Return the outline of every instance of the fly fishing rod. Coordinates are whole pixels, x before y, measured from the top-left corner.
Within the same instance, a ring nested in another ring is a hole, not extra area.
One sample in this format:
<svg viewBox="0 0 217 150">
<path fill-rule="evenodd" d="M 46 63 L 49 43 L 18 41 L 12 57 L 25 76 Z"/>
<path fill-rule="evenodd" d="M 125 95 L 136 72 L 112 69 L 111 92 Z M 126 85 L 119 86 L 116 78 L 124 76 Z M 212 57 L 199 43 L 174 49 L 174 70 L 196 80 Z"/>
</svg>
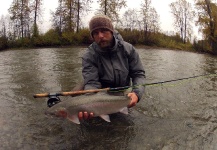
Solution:
<svg viewBox="0 0 217 150">
<path fill-rule="evenodd" d="M 114 88 L 109 88 L 95 89 L 89 90 L 73 91 L 67 92 L 51 93 L 46 93 L 36 94 L 32 96 L 35 98 L 50 97 L 57 96 L 55 97 L 62 96 L 71 96 L 83 94 L 90 93 L 94 93 L 98 92 L 107 91 L 113 92 L 118 91 L 125 90 L 129 88 L 133 88 L 141 86 L 149 86 L 161 84 L 172 82 L 184 80 L 188 80 L 189 79 L 201 77 L 208 76 L 216 76 L 217 74 L 217 73 L 213 73 L 211 74 L 207 74 L 194 76 L 183 78 L 182 78 L 171 80 L 156 82 L 144 84 L 131 86 L 118 87 Z"/>
<path fill-rule="evenodd" d="M 109 90 L 114 88 L 104 88 L 102 89 L 96 89 L 88 90 L 74 91 L 66 92 L 52 93 L 46 93 L 36 94 L 32 96 L 35 98 L 47 97 L 56 96 L 71 96 L 83 94 L 90 93 L 92 93 L 104 91 L 111 91 Z"/>
</svg>

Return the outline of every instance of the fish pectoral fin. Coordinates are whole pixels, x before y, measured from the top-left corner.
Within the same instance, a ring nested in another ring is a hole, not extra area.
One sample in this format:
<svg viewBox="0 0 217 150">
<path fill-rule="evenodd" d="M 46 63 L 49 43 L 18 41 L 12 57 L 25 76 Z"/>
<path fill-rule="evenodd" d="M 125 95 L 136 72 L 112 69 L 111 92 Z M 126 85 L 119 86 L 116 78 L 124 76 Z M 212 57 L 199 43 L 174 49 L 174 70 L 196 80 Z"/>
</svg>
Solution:
<svg viewBox="0 0 217 150">
<path fill-rule="evenodd" d="M 128 112 L 128 108 L 126 107 L 125 107 L 121 109 L 120 112 L 121 113 L 126 114 L 127 116 Z"/>
<path fill-rule="evenodd" d="M 77 115 L 71 115 L 73 116 L 69 116 L 66 118 L 74 123 L 79 124 L 80 124 L 80 122 Z"/>
<path fill-rule="evenodd" d="M 110 119 L 109 115 L 100 115 L 100 117 L 104 120 L 108 122 L 111 122 Z"/>
</svg>

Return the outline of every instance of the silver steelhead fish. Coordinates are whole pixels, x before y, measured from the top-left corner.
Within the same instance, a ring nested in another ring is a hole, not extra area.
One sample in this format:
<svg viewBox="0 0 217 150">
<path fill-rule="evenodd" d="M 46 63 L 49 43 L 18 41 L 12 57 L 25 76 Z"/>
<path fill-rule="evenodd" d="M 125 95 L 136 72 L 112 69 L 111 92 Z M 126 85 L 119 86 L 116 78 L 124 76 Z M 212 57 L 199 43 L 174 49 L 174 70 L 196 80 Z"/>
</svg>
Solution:
<svg viewBox="0 0 217 150">
<path fill-rule="evenodd" d="M 87 113 L 93 112 L 94 116 L 95 117 L 99 116 L 100 117 L 105 120 L 105 121 L 110 122 L 109 114 L 111 114 L 119 112 L 126 114 L 128 114 L 128 110 L 127 106 L 130 102 L 130 98 L 126 96 L 118 96 L 110 95 L 106 93 L 104 93 L 100 92 L 96 94 L 76 96 L 77 97 L 64 97 L 64 100 L 48 109 L 45 113 L 47 115 L 66 118 L 73 122 L 77 124 L 81 124 L 78 118 L 78 112 L 85 112 L 83 111 L 89 112 Z"/>
</svg>

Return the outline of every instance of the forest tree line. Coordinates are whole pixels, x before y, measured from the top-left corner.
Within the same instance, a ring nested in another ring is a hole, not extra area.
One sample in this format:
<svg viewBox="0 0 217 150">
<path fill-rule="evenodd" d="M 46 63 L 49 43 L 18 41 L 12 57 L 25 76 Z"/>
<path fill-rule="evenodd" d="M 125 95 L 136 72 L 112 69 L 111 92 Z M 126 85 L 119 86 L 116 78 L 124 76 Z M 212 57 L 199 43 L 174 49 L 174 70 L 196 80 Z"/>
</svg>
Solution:
<svg viewBox="0 0 217 150">
<path fill-rule="evenodd" d="M 135 45 L 144 45 L 181 49 L 203 51 L 217 54 L 217 4 L 212 0 L 194 0 L 193 4 L 185 0 L 180 0 L 170 3 L 170 12 L 172 12 L 174 25 L 176 32 L 168 34 L 162 32 L 160 28 L 160 17 L 156 10 L 152 5 L 152 0 L 141 0 L 140 8 L 134 9 L 128 8 L 126 0 L 96 0 L 100 7 L 94 10 L 94 14 L 105 14 L 111 18 L 115 27 L 121 34 L 125 40 Z M 27 47 L 68 46 L 71 45 L 86 45 L 92 42 L 88 28 L 84 26 L 82 18 L 90 13 L 93 0 L 58 0 L 58 5 L 55 11 L 51 12 L 52 27 L 44 33 L 40 33 L 40 21 L 43 21 L 42 15 L 43 0 L 14 0 L 8 9 L 8 15 L 1 16 L 0 21 L 0 49 Z M 202 33 L 203 40 L 198 40 L 197 37 L 193 37 L 193 25 L 196 25 L 201 33 Z M 126 8 L 126 11 L 122 14 L 119 13 L 122 8 Z"/>
</svg>

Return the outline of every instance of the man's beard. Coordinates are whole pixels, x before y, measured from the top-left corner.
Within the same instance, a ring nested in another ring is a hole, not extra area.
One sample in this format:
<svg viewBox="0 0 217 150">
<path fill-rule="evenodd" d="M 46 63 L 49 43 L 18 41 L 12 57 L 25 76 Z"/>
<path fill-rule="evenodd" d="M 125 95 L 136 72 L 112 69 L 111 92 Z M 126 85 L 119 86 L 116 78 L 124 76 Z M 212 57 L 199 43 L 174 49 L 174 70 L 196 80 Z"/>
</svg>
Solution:
<svg viewBox="0 0 217 150">
<path fill-rule="evenodd" d="M 98 45 L 102 48 L 110 48 L 112 44 L 112 42 L 111 41 L 107 41 L 103 40 L 99 42 Z"/>
</svg>

